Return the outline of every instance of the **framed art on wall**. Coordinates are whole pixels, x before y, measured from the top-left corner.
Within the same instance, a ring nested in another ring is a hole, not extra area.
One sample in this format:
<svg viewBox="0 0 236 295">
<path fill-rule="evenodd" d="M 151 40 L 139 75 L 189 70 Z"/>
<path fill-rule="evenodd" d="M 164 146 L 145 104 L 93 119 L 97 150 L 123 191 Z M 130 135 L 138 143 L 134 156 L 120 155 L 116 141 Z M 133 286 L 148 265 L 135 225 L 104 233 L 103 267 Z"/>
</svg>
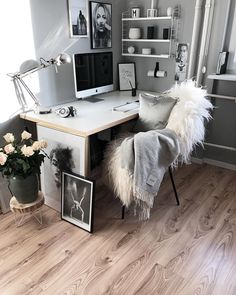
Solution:
<svg viewBox="0 0 236 295">
<path fill-rule="evenodd" d="M 70 29 L 70 37 L 88 37 L 88 9 L 87 0 L 68 0 L 69 23 Z"/>
<path fill-rule="evenodd" d="M 91 233 L 93 229 L 93 205 L 94 185 L 94 181 L 86 179 L 80 175 L 64 172 L 62 172 L 62 209 L 61 213 L 62 219 L 67 221 Z"/>
<path fill-rule="evenodd" d="M 187 43 L 178 43 L 176 49 L 176 60 L 175 58 L 176 63 L 175 76 L 175 80 L 181 82 L 185 80 L 187 75 L 187 65 L 188 54 L 189 44 Z"/>
<path fill-rule="evenodd" d="M 91 47 L 92 49 L 101 48 L 111 48 L 112 46 L 112 5 L 107 3 L 95 2 L 91 1 L 90 4 L 90 14 L 91 30 L 90 28 L 91 34 Z"/>
<path fill-rule="evenodd" d="M 120 63 L 118 64 L 119 82 L 119 89 L 122 90 L 127 90 L 136 89 L 136 82 L 135 67 L 135 63 Z"/>
</svg>

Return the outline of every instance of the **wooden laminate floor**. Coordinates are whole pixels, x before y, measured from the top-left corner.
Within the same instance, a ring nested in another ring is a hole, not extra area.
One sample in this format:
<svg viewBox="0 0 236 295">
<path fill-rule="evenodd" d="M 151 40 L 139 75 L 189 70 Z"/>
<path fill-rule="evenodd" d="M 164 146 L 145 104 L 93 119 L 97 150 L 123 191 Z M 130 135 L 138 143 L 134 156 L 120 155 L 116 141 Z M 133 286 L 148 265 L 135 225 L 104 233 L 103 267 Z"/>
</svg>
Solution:
<svg viewBox="0 0 236 295">
<path fill-rule="evenodd" d="M 44 211 L 44 225 L 39 225 L 34 219 L 30 219 L 21 228 L 15 228 L 14 217 L 12 213 L 0 216 L 0 295 L 45 294 L 54 294 L 100 295 L 105 294 L 130 295 L 134 294 L 145 295 L 193 295 L 236 295 L 236 172 L 211 166 L 189 165 L 179 169 L 174 174 L 180 198 L 181 205 L 177 208 L 168 176 L 164 179 L 153 209 L 150 221 L 140 223 L 131 211 L 127 213 L 124 221 L 120 219 L 121 211 L 119 201 L 102 185 L 97 185 L 95 216 L 95 231 L 92 235 L 60 219 L 59 214 L 45 206 Z"/>
</svg>

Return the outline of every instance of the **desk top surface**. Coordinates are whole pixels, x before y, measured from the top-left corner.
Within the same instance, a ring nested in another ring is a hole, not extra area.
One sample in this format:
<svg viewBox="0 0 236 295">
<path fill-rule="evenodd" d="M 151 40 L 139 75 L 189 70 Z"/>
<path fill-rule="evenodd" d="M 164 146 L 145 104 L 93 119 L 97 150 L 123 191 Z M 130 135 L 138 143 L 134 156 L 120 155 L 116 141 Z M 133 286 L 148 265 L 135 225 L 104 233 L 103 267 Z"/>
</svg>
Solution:
<svg viewBox="0 0 236 295">
<path fill-rule="evenodd" d="M 131 97 L 131 91 L 116 91 L 96 96 L 98 98 L 102 98 L 103 100 L 95 103 L 84 100 L 80 100 L 54 107 L 52 107 L 52 112 L 49 114 L 38 114 L 32 111 L 23 113 L 19 116 L 23 119 L 36 122 L 38 125 L 81 136 L 86 137 L 93 134 L 136 118 L 138 115 L 138 109 L 131 110 L 126 112 L 114 111 L 113 108 L 126 103 L 138 100 L 139 90 L 136 97 Z M 54 111 L 60 107 L 67 107 L 72 106 L 76 108 L 77 112 L 77 116 L 73 117 L 63 118 L 59 117 Z"/>
</svg>

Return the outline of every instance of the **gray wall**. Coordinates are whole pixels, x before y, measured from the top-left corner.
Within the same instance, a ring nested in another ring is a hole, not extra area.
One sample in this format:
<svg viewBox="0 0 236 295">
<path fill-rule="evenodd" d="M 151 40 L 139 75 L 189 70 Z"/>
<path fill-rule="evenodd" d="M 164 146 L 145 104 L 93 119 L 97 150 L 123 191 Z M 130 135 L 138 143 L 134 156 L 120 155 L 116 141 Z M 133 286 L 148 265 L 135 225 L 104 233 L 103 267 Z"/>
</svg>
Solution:
<svg viewBox="0 0 236 295">
<path fill-rule="evenodd" d="M 65 52 L 69 54 L 96 51 L 90 49 L 90 38 L 69 38 L 68 13 L 67 0 L 32 0 L 31 5 L 34 39 L 36 54 L 37 58 L 44 57 L 42 58 L 48 59 L 55 57 L 61 52 Z M 67 64 L 60 67 L 57 74 L 52 66 L 39 72 L 40 92 L 38 95 L 41 103 L 45 106 L 58 104 L 67 101 L 75 100 L 74 88 L 72 64 Z M 112 4 L 112 46 L 114 66 L 114 81 L 116 89 L 117 87 L 117 69 L 116 64 L 120 61 L 121 53 L 120 39 L 121 31 L 121 24 L 120 17 L 121 13 L 124 9 L 124 0 L 105 1 Z"/>
</svg>

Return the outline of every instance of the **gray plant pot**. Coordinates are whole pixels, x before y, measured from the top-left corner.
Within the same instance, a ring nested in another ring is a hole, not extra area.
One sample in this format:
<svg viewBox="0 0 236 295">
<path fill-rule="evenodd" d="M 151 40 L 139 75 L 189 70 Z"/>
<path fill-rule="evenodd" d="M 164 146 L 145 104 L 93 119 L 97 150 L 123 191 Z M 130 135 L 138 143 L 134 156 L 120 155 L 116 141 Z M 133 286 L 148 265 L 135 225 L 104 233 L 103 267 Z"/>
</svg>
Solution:
<svg viewBox="0 0 236 295">
<path fill-rule="evenodd" d="M 16 176 L 9 178 L 9 188 L 11 192 L 15 197 L 19 203 L 23 203 L 23 204 L 35 202 L 36 198 L 37 200 L 39 187 L 38 176 L 37 174 L 31 174 L 25 178 L 21 176 Z"/>
</svg>

